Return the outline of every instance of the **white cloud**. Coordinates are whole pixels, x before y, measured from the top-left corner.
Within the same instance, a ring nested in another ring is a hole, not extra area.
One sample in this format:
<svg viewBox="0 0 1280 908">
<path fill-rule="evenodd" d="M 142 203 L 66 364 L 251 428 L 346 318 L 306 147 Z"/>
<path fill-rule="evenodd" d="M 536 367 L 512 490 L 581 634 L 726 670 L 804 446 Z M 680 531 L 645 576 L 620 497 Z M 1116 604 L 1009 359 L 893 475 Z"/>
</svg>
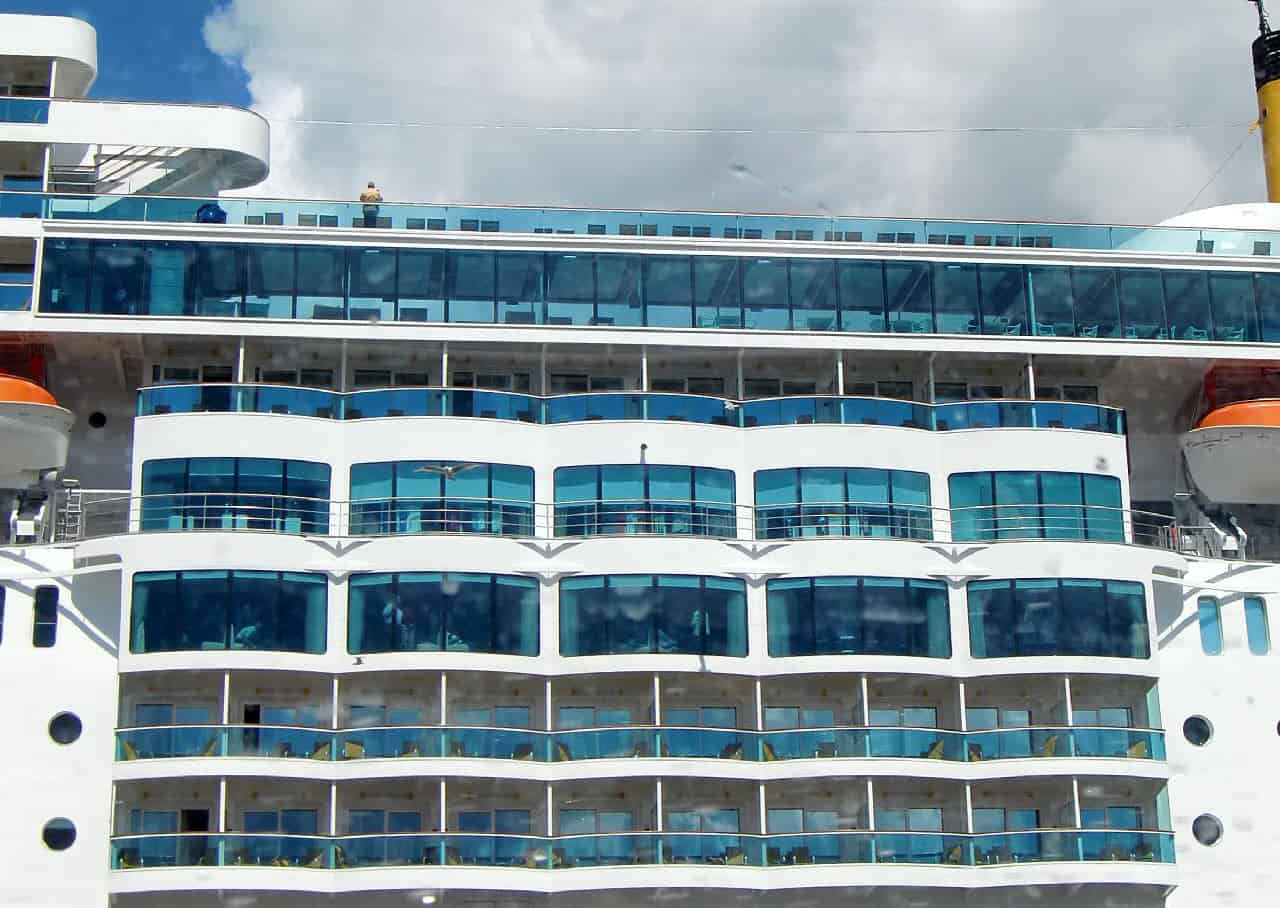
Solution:
<svg viewBox="0 0 1280 908">
<path fill-rule="evenodd" d="M 1255 25 L 1248 5 L 1179 0 L 1116 3 L 1112 0 L 769 0 L 272 0 L 233 0 L 208 18 L 204 34 L 211 49 L 245 67 L 254 106 L 273 120 L 273 176 L 253 192 L 344 198 L 373 177 L 390 199 L 588 206 L 826 211 L 907 216 L 1154 221 L 1178 212 L 1240 141 L 1242 129 L 1143 133 L 859 135 L 838 130 L 982 126 L 1082 126 L 1185 122 L 1247 122 L 1255 116 L 1249 46 Z M 298 119 L 413 124 L 434 123 L 825 131 L 736 135 L 558 132 L 305 124 Z M 1250 140 L 1198 204 L 1260 198 L 1263 184 L 1256 140 Z"/>
</svg>

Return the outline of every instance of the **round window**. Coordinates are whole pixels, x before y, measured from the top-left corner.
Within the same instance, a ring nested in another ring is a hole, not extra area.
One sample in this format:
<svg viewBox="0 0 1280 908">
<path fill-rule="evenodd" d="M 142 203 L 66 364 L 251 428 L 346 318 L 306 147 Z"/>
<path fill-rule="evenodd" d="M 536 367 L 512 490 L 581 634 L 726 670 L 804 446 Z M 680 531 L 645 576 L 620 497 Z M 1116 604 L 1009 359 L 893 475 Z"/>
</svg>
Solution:
<svg viewBox="0 0 1280 908">
<path fill-rule="evenodd" d="M 100 411 L 94 411 L 88 418 L 88 423 L 91 428 L 98 429 L 104 427 L 107 421 L 106 415 Z"/>
<path fill-rule="evenodd" d="M 76 827 L 68 818 L 56 818 L 47 822 L 43 828 L 42 837 L 46 846 L 55 851 L 62 851 L 71 847 L 76 840 Z"/>
<path fill-rule="evenodd" d="M 1188 742 L 1197 747 L 1201 747 L 1208 743 L 1212 737 L 1213 733 L 1212 725 L 1206 718 L 1197 715 L 1187 718 L 1184 722 L 1182 728 L 1184 736 Z"/>
<path fill-rule="evenodd" d="M 69 712 L 61 712 L 54 716 L 49 723 L 49 735 L 55 742 L 65 745 L 73 743 L 82 735 L 82 723 L 78 716 Z"/>
<path fill-rule="evenodd" d="M 1192 832 L 1195 839 L 1200 843 L 1207 846 L 1213 846 L 1221 840 L 1223 833 L 1222 822 L 1211 814 L 1203 814 L 1194 820 L 1192 826 Z"/>
</svg>

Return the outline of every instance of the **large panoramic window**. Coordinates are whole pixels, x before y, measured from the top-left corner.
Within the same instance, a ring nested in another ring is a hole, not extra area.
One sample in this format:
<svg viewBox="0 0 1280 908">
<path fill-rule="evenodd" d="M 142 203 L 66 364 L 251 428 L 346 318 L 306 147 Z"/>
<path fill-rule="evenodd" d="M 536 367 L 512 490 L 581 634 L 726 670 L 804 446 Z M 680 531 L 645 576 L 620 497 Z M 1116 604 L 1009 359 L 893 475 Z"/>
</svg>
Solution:
<svg viewBox="0 0 1280 908">
<path fill-rule="evenodd" d="M 533 529 L 534 470 L 528 466 L 448 461 L 401 461 L 352 465 L 351 472 L 351 535 L 402 533 L 465 533 L 531 536 Z"/>
<path fill-rule="evenodd" d="M 353 575 L 349 580 L 348 649 L 352 654 L 412 651 L 448 651 L 536 656 L 538 652 L 539 581 L 527 577 L 471 573 L 406 572 Z"/>
<path fill-rule="evenodd" d="M 734 473 L 730 470 L 689 466 L 630 464 L 624 465 L 559 467 L 555 472 L 556 536 L 580 536 L 634 534 L 685 535 L 727 537 L 736 536 Z"/>
<path fill-rule="evenodd" d="M 320 463 L 276 459 L 227 457 L 223 458 L 183 458 L 146 461 L 142 473 L 142 530 L 218 529 L 260 529 L 300 533 L 327 534 L 329 526 L 330 466 Z"/>
<path fill-rule="evenodd" d="M 929 478 L 925 473 L 884 469 L 823 467 L 819 468 L 794 468 L 758 471 L 755 475 L 756 531 L 759 538 L 785 538 L 835 536 L 869 536 L 932 539 Z"/>
<path fill-rule="evenodd" d="M 617 576 L 571 577 L 560 582 L 561 655 L 568 656 L 645 653 L 747 656 L 746 598 L 744 581 L 738 579 L 676 575 L 623 575 Z"/>
<path fill-rule="evenodd" d="M 1084 539 L 1119 542 L 1124 540 L 1122 487 L 1118 478 L 1100 475 L 1051 472 L 1012 471 L 951 474 L 949 478 L 952 520 L 952 536 L 955 541 L 985 541 L 999 539 Z"/>
<path fill-rule="evenodd" d="M 130 630 L 130 651 L 135 654 L 182 651 L 247 650 L 323 653 L 326 647 L 327 583 L 326 575 L 267 571 L 178 571 L 134 574 Z"/>
<path fill-rule="evenodd" d="M 951 650 L 947 585 L 941 581 L 880 577 L 823 577 L 770 580 L 767 586 L 768 650 L 773 657 L 844 654 L 917 656 L 936 658 L 950 658 Z"/>
<path fill-rule="evenodd" d="M 1272 274 L 1046 266 L 767 257 L 685 256 L 574 252 L 496 252 L 456 250 L 56 239 L 45 244 L 40 310 L 61 313 L 184 315 L 529 324 L 736 328 L 780 330 L 1022 335 L 1095 338 L 1249 341 L 1280 339 L 1280 286 Z"/>
<path fill-rule="evenodd" d="M 1144 586 L 1137 582 L 1087 579 L 1020 579 L 970 582 L 967 589 L 971 649 L 974 658 L 998 658 L 1024 656 L 1077 656 L 1149 658 L 1150 647 Z"/>
</svg>

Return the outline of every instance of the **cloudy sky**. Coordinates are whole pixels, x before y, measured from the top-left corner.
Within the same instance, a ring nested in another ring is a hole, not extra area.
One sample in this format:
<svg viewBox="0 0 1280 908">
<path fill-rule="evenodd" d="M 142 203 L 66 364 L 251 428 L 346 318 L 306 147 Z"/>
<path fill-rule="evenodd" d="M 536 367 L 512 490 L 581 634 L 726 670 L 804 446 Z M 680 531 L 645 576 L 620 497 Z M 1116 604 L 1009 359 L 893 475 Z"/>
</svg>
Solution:
<svg viewBox="0 0 1280 908">
<path fill-rule="evenodd" d="M 1261 198 L 1263 191 L 1258 140 L 1245 134 L 1255 115 L 1249 49 L 1257 19 L 1243 0 L 493 0 L 202 0 L 167 27 L 204 46 L 175 60 L 151 59 L 157 84 L 175 85 L 165 67 L 206 70 L 183 83 L 203 100 L 246 100 L 273 121 L 273 173 L 254 193 L 347 198 L 375 178 L 389 199 L 588 206 L 781 210 L 877 215 L 1151 222 L 1179 213 L 1211 179 L 1195 206 Z M 103 31 L 128 13 L 109 0 L 30 0 L 83 9 Z M 102 68 L 138 64 L 133 24 L 103 53 Z M 1207 128 L 1097 132 L 1096 127 L 1165 126 L 1196 123 Z M 962 132 L 982 127 L 1021 127 L 1027 132 Z M 163 21 L 166 4 L 144 0 Z"/>
</svg>

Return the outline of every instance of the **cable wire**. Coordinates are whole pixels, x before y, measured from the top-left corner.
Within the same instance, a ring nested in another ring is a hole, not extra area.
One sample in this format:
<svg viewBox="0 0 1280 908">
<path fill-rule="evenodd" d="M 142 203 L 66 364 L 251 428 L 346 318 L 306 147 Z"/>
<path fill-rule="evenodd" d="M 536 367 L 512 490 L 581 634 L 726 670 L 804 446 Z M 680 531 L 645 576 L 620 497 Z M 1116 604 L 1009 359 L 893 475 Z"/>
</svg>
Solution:
<svg viewBox="0 0 1280 908">
<path fill-rule="evenodd" d="M 1201 196 L 1219 177 L 1243 147 L 1245 143 L 1253 134 L 1257 124 L 1253 123 L 1240 141 L 1208 180 L 1182 209 L 1180 213 L 1185 213 L 1191 210 Z"/>
<path fill-rule="evenodd" d="M 1018 134 L 1126 133 L 1187 131 L 1192 130 L 1232 130 L 1251 124 L 1243 122 L 1208 123 L 1136 124 L 1105 126 L 1005 126 L 875 128 L 757 128 L 669 127 L 653 126 L 623 127 L 502 123 L 361 121 L 332 119 L 275 117 L 264 116 L 269 123 L 370 128 L 400 128 L 444 130 L 549 132 L 554 133 L 718 135 L 843 136 L 974 134 Z"/>
</svg>

